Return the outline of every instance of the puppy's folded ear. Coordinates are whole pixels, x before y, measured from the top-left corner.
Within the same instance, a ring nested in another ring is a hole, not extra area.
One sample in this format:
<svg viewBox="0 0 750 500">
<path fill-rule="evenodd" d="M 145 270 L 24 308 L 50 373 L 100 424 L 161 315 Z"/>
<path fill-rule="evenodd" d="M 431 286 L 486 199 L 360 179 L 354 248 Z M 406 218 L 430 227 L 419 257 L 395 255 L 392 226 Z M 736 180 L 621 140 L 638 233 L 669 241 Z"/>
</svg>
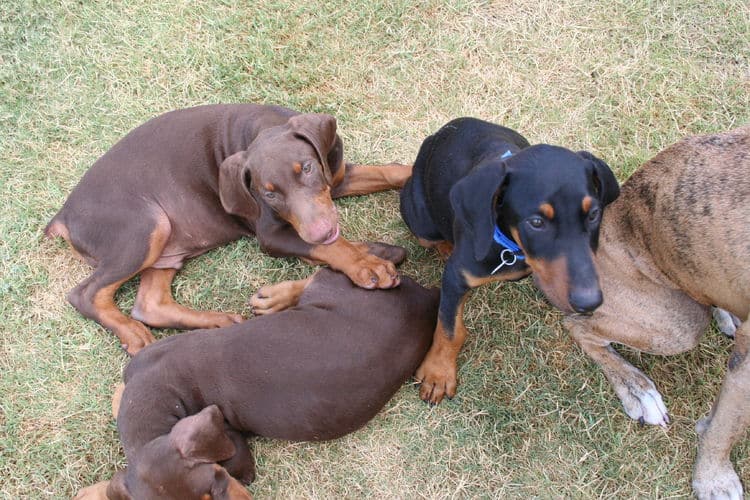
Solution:
<svg viewBox="0 0 750 500">
<path fill-rule="evenodd" d="M 450 202 L 454 212 L 454 234 L 460 231 L 467 231 L 473 244 L 474 256 L 477 261 L 484 260 L 489 254 L 492 243 L 496 221 L 496 206 L 500 192 L 509 179 L 505 163 L 495 160 L 476 167 L 452 187 L 449 194 Z"/>
<path fill-rule="evenodd" d="M 214 475 L 210 493 L 212 500 L 252 500 L 252 497 L 242 484 L 238 481 L 230 476 L 228 472 L 222 467 L 218 465 L 214 465 Z"/>
<path fill-rule="evenodd" d="M 598 192 L 600 202 L 605 206 L 611 203 L 619 196 L 620 190 L 618 182 L 609 166 L 602 160 L 587 151 L 578 151 L 577 154 L 585 159 L 589 160 L 593 165 L 593 175 L 594 183 Z"/>
<path fill-rule="evenodd" d="M 336 133 L 337 125 L 335 117 L 325 114 L 303 114 L 294 116 L 289 119 L 289 126 L 294 134 L 312 145 L 316 152 L 323 169 L 326 180 L 330 185 L 332 179 L 332 171 L 340 166 L 343 159 L 343 143 Z"/>
<path fill-rule="evenodd" d="M 169 437 L 170 441 L 177 449 L 183 458 L 206 463 L 222 461 L 230 458 L 236 453 L 236 448 L 224 430 L 224 416 L 216 405 L 211 405 L 194 415 L 184 418 L 177 422 L 170 432 Z"/>
<path fill-rule="evenodd" d="M 250 169 L 246 162 L 248 154 L 245 150 L 234 154 L 225 159 L 219 167 L 219 194 L 222 205 L 226 212 L 239 216 L 251 221 L 257 219 L 259 212 L 258 204 L 252 195 L 250 186 L 251 178 Z"/>
</svg>

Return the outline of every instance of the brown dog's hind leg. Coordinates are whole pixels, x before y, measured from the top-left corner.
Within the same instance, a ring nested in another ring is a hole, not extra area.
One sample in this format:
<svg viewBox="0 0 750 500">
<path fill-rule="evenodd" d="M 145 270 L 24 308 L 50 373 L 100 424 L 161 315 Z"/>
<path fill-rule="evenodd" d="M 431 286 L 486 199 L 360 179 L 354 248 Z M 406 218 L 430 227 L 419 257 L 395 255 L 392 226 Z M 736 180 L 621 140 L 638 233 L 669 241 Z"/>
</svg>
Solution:
<svg viewBox="0 0 750 500">
<path fill-rule="evenodd" d="M 165 269 L 147 268 L 141 272 L 140 282 L 133 309 L 131 313 L 133 317 L 152 327 L 189 329 L 222 327 L 241 322 L 243 319 L 241 315 L 210 311 L 199 311 L 188 308 L 175 302 L 171 292 L 171 284 L 177 270 L 169 268 Z"/>
<path fill-rule="evenodd" d="M 394 163 L 383 165 L 358 165 L 346 164 L 342 180 L 335 179 L 331 194 L 332 198 L 336 198 L 348 196 L 369 194 L 375 192 L 393 189 L 400 189 L 411 175 L 413 166 Z"/>
<path fill-rule="evenodd" d="M 150 331 L 142 323 L 123 314 L 115 304 L 114 295 L 121 285 L 144 269 L 152 265 L 160 256 L 170 234 L 171 226 L 165 214 L 155 217 L 154 225 L 133 227 L 131 231 L 121 231 L 117 234 L 124 236 L 119 240 L 109 240 L 106 247 L 101 250 L 102 255 L 94 272 L 76 287 L 68 293 L 67 299 L 83 316 L 94 320 L 114 333 L 119 339 L 123 347 L 131 356 L 155 340 Z"/>
<path fill-rule="evenodd" d="M 728 363 L 728 369 L 719 395 L 709 416 L 703 419 L 695 427 L 700 436 L 699 447 L 693 475 L 693 486 L 696 496 L 701 499 L 718 498 L 742 498 L 743 490 L 741 482 L 730 461 L 730 452 L 736 441 L 744 435 L 750 423 L 750 361 L 747 356 L 750 345 L 750 326 L 746 321 L 736 330 L 736 343 Z"/>
</svg>

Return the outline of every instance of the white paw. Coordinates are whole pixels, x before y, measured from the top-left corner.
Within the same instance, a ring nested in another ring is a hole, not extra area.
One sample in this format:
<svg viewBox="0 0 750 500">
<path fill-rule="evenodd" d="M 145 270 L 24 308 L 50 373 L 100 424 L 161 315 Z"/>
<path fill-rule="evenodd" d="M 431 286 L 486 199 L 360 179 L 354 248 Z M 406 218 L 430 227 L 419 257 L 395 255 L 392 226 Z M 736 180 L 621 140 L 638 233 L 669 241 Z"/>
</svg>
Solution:
<svg viewBox="0 0 750 500">
<path fill-rule="evenodd" d="M 693 481 L 693 489 L 695 494 L 698 499 L 723 500 L 739 500 L 743 498 L 743 489 L 739 478 L 730 464 L 704 468 L 708 470 L 699 470 L 697 465 Z"/>
<path fill-rule="evenodd" d="M 736 329 L 740 326 L 741 322 L 737 317 L 725 310 L 715 307 L 712 310 L 713 318 L 719 330 L 726 335 L 733 338 L 735 337 Z"/>
<path fill-rule="evenodd" d="M 642 381 L 648 388 L 639 387 L 631 381 L 620 390 L 616 389 L 626 413 L 633 419 L 638 421 L 642 424 L 658 425 L 662 427 L 666 428 L 670 421 L 667 410 L 660 394 L 650 380 L 644 377 Z"/>
</svg>

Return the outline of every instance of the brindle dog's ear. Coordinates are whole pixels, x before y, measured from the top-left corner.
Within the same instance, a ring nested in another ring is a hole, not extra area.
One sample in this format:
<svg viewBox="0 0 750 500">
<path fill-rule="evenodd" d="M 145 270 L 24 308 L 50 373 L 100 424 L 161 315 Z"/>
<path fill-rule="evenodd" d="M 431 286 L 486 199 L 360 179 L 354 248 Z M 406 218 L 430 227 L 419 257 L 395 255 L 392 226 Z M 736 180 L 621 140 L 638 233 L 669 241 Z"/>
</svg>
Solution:
<svg viewBox="0 0 750 500">
<path fill-rule="evenodd" d="M 219 167 L 219 194 L 222 205 L 226 212 L 253 221 L 257 219 L 259 214 L 259 207 L 251 192 L 250 184 L 251 180 L 250 168 L 246 163 L 248 152 L 243 151 L 234 154 L 225 159 Z"/>
<path fill-rule="evenodd" d="M 293 133 L 313 146 L 323 167 L 323 172 L 328 183 L 332 183 L 332 171 L 338 167 L 343 158 L 343 143 L 336 133 L 337 125 L 335 117 L 325 114 L 302 114 L 293 116 L 289 120 L 289 124 Z"/>
<path fill-rule="evenodd" d="M 172 429 L 169 435 L 170 440 L 175 446 L 183 458 L 205 463 L 216 462 L 229 459 L 235 454 L 236 448 L 224 430 L 224 416 L 216 405 L 211 405 L 194 415 L 181 419 Z"/>
<path fill-rule="evenodd" d="M 476 167 L 452 187 L 449 194 L 450 201 L 454 212 L 454 227 L 468 231 L 474 247 L 474 256 L 477 261 L 484 260 L 489 254 L 492 243 L 496 221 L 496 206 L 500 192 L 508 179 L 508 173 L 505 163 L 495 160 Z"/>
<path fill-rule="evenodd" d="M 577 154 L 585 159 L 589 160 L 593 165 L 593 178 L 599 199 L 604 207 L 614 201 L 619 196 L 620 190 L 619 185 L 617 180 L 609 166 L 602 160 L 587 151 L 578 151 Z"/>
</svg>

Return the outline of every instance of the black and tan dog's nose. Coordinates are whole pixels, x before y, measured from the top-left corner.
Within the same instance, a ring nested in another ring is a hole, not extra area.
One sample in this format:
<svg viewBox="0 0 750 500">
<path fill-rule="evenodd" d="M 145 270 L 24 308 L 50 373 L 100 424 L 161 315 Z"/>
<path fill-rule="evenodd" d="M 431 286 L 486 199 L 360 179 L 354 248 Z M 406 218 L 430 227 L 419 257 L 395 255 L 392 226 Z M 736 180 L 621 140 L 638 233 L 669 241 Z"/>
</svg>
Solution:
<svg viewBox="0 0 750 500">
<path fill-rule="evenodd" d="M 591 313 L 602 304 L 603 300 L 601 289 L 597 287 L 591 288 L 576 289 L 571 291 L 569 297 L 570 304 L 573 310 L 578 313 Z"/>
</svg>

